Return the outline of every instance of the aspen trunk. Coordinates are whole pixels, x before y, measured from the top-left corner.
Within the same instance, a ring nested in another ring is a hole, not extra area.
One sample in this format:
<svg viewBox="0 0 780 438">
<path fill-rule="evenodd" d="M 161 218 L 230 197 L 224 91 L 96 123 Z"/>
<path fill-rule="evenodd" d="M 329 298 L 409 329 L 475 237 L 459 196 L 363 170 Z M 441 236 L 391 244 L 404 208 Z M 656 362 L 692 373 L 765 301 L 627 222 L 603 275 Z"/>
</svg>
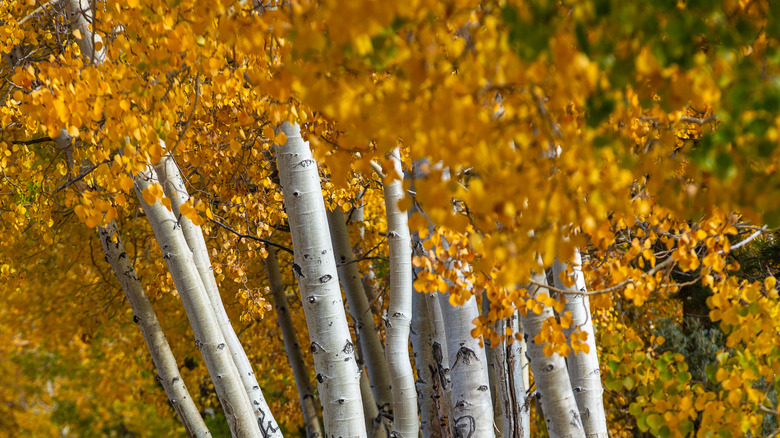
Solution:
<svg viewBox="0 0 780 438">
<path fill-rule="evenodd" d="M 173 213 L 178 220 L 188 246 L 192 252 L 193 260 L 224 338 L 231 356 L 253 408 L 260 429 L 266 438 L 282 438 L 279 427 L 268 406 L 246 353 L 226 313 L 213 271 L 203 233 L 201 227 L 195 224 L 188 218 L 180 213 L 180 208 L 189 198 L 188 192 L 173 157 L 167 154 L 154 166 L 166 197 L 170 199 Z"/>
<path fill-rule="evenodd" d="M 384 422 L 377 405 L 373 402 L 374 398 L 368 375 L 363 367 L 361 371 L 360 383 L 361 397 L 363 402 L 364 418 L 367 433 L 369 438 L 386 438 L 388 435 L 389 422 Z"/>
<path fill-rule="evenodd" d="M 487 362 L 484 348 L 480 346 L 479 340 L 472 337 L 473 321 L 480 315 L 474 295 L 461 306 L 452 306 L 449 302 L 449 294 L 440 294 L 439 299 L 445 326 L 452 384 L 453 421 L 452 426 L 454 438 L 479 437 L 491 438 L 495 436 L 493 425 L 493 409 L 490 397 Z"/>
<path fill-rule="evenodd" d="M 441 438 L 448 435 L 442 435 L 442 423 L 439 417 L 439 404 L 443 401 L 439 379 L 438 368 L 433 358 L 433 340 L 431 334 L 431 325 L 428 310 L 427 302 L 423 293 L 413 291 L 413 315 L 410 335 L 414 353 L 415 364 L 418 378 L 416 382 L 417 398 L 421 421 L 420 422 L 423 438 Z"/>
<path fill-rule="evenodd" d="M 286 145 L 279 145 L 276 154 L 281 186 L 295 253 L 293 266 L 300 290 L 310 336 L 324 418 L 324 428 L 326 436 L 349 438 L 366 436 L 360 389 L 360 372 L 354 358 L 354 347 L 349 330 L 344 309 L 330 236 L 327 227 L 327 218 L 317 166 L 307 143 L 302 140 L 298 125 L 285 122 L 279 128 L 287 137 Z"/>
<path fill-rule="evenodd" d="M 390 287 L 386 337 L 386 354 L 392 386 L 394 419 L 393 424 L 393 436 L 400 438 L 416 437 L 420 433 L 416 405 L 416 392 L 413 372 L 409 355 L 409 340 L 412 310 L 412 248 L 407 213 L 400 210 L 397 203 L 404 197 L 402 178 L 388 182 L 384 182 L 384 195 L 387 220 L 387 229 L 390 260 Z M 390 156 L 396 174 L 403 175 L 399 151 L 396 147 Z"/>
<path fill-rule="evenodd" d="M 186 387 L 181 377 L 176 360 L 166 339 L 155 312 L 129 259 L 119 235 L 115 222 L 112 221 L 104 227 L 99 227 L 98 232 L 108 261 L 125 294 L 134 314 L 134 321 L 139 325 L 157 370 L 157 380 L 162 384 L 171 404 L 178 415 L 189 437 L 209 437 L 210 433 Z"/>
<path fill-rule="evenodd" d="M 529 361 L 536 388 L 537 399 L 541 404 L 548 432 L 551 438 L 584 438 L 585 434 L 571 387 L 569 376 L 566 367 L 565 359 L 556 353 L 548 358 L 543 351 L 543 345 L 535 342 L 534 337 L 541 332 L 544 321 L 554 317 L 553 309 L 545 305 L 540 314 L 536 314 L 529 308 L 526 315 L 522 319 L 528 350 Z M 533 273 L 531 277 L 537 283 L 546 284 L 546 277 L 542 274 Z M 535 298 L 540 292 L 539 286 L 531 285 L 528 290 L 531 299 Z"/>
<path fill-rule="evenodd" d="M 268 256 L 265 260 L 265 265 L 277 315 L 277 322 L 282 333 L 286 354 L 292 370 L 298 391 L 305 425 L 307 438 L 316 438 L 323 437 L 322 429 L 318 415 L 318 411 L 315 401 L 313 388 L 308 375 L 289 309 L 287 299 L 285 295 L 275 247 L 267 247 Z"/>
<path fill-rule="evenodd" d="M 335 258 L 338 265 L 338 275 L 344 291 L 354 321 L 357 327 L 358 338 L 368 374 L 372 395 L 380 412 L 388 416 L 392 416 L 392 400 L 390 380 L 384 349 L 377 330 L 366 293 L 357 266 L 354 262 L 354 254 L 350 242 L 344 216 L 340 209 L 327 212 L 329 226 L 334 249 Z"/>
<path fill-rule="evenodd" d="M 530 407 L 526 395 L 527 388 L 524 379 L 521 358 L 525 356 L 524 342 L 515 338 L 514 335 L 518 334 L 522 336 L 523 332 L 517 312 L 509 318 L 496 321 L 496 330 L 500 335 L 505 333 L 507 328 L 512 334 L 508 337 L 501 339 L 494 350 L 498 385 L 499 402 L 502 407 L 502 414 L 503 430 L 505 438 L 528 438 L 530 434 Z"/>
<path fill-rule="evenodd" d="M 495 432 L 496 438 L 503 438 L 505 427 L 504 414 L 506 407 L 501 401 L 499 390 L 499 385 L 503 385 L 503 381 L 497 382 L 497 379 L 501 379 L 502 375 L 498 368 L 502 363 L 496 359 L 497 349 L 503 348 L 499 345 L 493 345 L 490 339 L 484 339 L 484 344 L 486 349 L 486 353 L 489 381 L 489 386 L 491 394 L 491 401 L 493 408 L 493 420 L 496 431 Z M 482 315 L 487 317 L 490 309 L 490 302 L 485 291 L 482 296 Z M 503 329 L 499 329 L 498 322 L 495 328 L 498 335 L 500 336 L 504 334 Z"/>
<path fill-rule="evenodd" d="M 603 391 L 593 325 L 588 296 L 581 294 L 566 296 L 567 300 L 564 310 L 572 313 L 572 326 L 563 332 L 569 340 L 572 332 L 577 328 L 581 331 L 587 333 L 586 343 L 590 352 L 570 353 L 567 359 L 568 371 L 583 426 L 588 438 L 608 438 L 609 435 L 603 403 Z M 584 278 L 581 268 L 582 263 L 580 253 L 576 250 L 572 273 L 573 286 L 567 287 L 561 279 L 561 275 L 566 275 L 567 265 L 556 259 L 553 268 L 555 287 L 572 291 L 586 292 L 586 287 Z"/>
<path fill-rule="evenodd" d="M 144 189 L 158 182 L 154 168 L 150 166 L 135 178 L 137 195 L 151 226 L 162 253 L 183 303 L 195 336 L 196 345 L 202 354 L 234 437 L 262 437 L 253 411 L 218 324 L 202 282 L 193 261 L 192 252 L 188 246 L 177 219 L 159 200 L 152 205 L 147 204 L 142 195 Z"/>
</svg>

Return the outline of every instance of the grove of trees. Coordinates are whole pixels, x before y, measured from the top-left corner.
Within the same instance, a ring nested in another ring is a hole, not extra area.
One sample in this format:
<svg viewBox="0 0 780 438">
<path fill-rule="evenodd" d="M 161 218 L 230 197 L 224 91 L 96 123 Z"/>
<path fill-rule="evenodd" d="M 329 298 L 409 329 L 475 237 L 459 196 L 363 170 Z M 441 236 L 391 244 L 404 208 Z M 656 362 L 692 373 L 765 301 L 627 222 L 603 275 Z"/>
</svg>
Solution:
<svg viewBox="0 0 780 438">
<path fill-rule="evenodd" d="M 626 2 L 615 0 L 440 1 L 224 0 L 1 0 L 0 5 L 0 381 L 0 437 L 164 436 L 440 438 L 611 437 L 772 437 L 780 435 L 780 302 L 776 280 L 780 264 L 780 2 L 768 0 Z"/>
</svg>

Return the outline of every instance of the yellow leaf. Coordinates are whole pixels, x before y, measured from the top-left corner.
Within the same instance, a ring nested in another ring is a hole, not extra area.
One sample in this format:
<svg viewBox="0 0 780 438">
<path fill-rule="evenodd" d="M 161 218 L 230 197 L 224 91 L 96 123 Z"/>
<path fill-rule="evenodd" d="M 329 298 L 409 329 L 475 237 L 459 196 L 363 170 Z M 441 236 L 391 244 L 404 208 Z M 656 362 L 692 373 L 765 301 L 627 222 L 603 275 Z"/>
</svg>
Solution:
<svg viewBox="0 0 780 438">
<path fill-rule="evenodd" d="M 143 190 L 142 195 L 142 196 L 147 204 L 151 206 L 155 204 L 157 200 L 156 196 L 151 192 L 150 187 L 148 187 Z"/>
<path fill-rule="evenodd" d="M 81 32 L 79 29 L 76 29 L 72 32 L 76 39 L 82 39 L 83 37 L 82 33 Z"/>
<path fill-rule="evenodd" d="M 275 138 L 274 143 L 278 145 L 282 145 L 286 144 L 287 140 L 286 134 L 283 132 L 281 132 L 277 134 Z"/>
</svg>

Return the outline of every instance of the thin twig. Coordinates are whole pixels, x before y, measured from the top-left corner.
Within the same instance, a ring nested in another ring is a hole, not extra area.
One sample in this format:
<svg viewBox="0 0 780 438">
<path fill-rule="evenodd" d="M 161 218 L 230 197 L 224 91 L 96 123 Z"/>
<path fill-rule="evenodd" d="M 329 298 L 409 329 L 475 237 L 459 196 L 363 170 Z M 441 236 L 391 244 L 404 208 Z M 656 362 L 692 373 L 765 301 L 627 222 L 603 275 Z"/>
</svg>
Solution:
<svg viewBox="0 0 780 438">
<path fill-rule="evenodd" d="M 768 228 L 764 225 L 744 240 L 730 247 L 729 251 L 732 251 L 741 247 L 745 245 L 754 239 Z M 724 250 L 720 250 L 717 254 L 724 254 Z"/>
<path fill-rule="evenodd" d="M 110 158 L 103 161 L 92 165 L 80 174 L 56 189 L 54 193 L 57 193 L 67 188 L 73 184 L 83 179 L 101 165 L 110 162 Z"/>
<path fill-rule="evenodd" d="M 180 134 L 172 148 L 170 152 L 172 157 L 178 145 L 184 137 L 189 126 L 197 109 L 199 101 L 200 89 L 200 72 L 197 72 L 195 80 L 195 98 L 193 107 L 187 120 Z"/>
<path fill-rule="evenodd" d="M 294 255 L 293 250 L 281 245 L 275 243 L 269 240 L 265 239 L 255 236 L 241 233 L 234 229 L 228 225 L 221 222 L 215 219 L 210 219 L 210 221 L 229 231 L 239 237 L 257 241 L 273 247 L 287 252 Z"/>
<path fill-rule="evenodd" d="M 33 16 L 42 11 L 48 6 L 54 3 L 56 3 L 60 0 L 50 0 L 39 7 L 29 14 L 23 18 L 18 22 L 18 26 L 22 24 L 33 17 Z"/>
</svg>

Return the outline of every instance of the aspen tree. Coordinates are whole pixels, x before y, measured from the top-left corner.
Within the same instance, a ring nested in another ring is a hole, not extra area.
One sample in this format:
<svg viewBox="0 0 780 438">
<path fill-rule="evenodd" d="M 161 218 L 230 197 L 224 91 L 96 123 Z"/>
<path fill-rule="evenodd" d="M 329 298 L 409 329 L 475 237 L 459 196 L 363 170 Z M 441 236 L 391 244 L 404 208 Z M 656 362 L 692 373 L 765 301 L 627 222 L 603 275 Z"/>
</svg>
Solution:
<svg viewBox="0 0 780 438">
<path fill-rule="evenodd" d="M 277 322 L 282 333 L 285 350 L 297 387 L 306 430 L 306 438 L 324 437 L 318 414 L 318 410 L 315 402 L 314 391 L 306 367 L 289 310 L 287 299 L 282 281 L 276 249 L 271 247 L 267 248 L 268 254 L 264 262 L 277 316 Z"/>
<path fill-rule="evenodd" d="M 134 314 L 134 320 L 141 329 L 157 371 L 157 379 L 162 385 L 173 407 L 190 437 L 209 437 L 210 433 L 201 416 L 179 372 L 178 365 L 165 336 L 155 312 L 146 294 L 139 278 L 128 257 L 123 243 L 120 238 L 115 222 L 112 221 L 104 227 L 98 227 L 100 239 L 106 255 L 106 259 L 110 265 L 125 294 Z"/>
<path fill-rule="evenodd" d="M 585 432 L 589 438 L 608 438 L 608 431 L 602 396 L 603 391 L 589 298 L 586 294 L 567 294 L 564 312 L 571 312 L 571 326 L 563 332 L 569 340 L 575 329 L 587 334 L 586 344 L 589 351 L 571 352 L 567 358 L 567 368 Z M 577 250 L 571 267 L 573 272 L 567 274 L 568 266 L 556 258 L 553 267 L 553 275 L 555 287 L 575 292 L 586 292 L 585 280 L 582 271 L 582 262 L 579 250 Z M 563 280 L 562 276 L 569 276 L 568 282 L 573 284 L 567 286 Z"/>
<path fill-rule="evenodd" d="M 327 228 L 327 218 L 317 166 L 307 142 L 302 140 L 299 125 L 284 122 L 278 129 L 277 139 L 283 132 L 285 138 L 284 145 L 277 145 L 277 163 L 294 251 L 294 273 L 298 282 L 308 327 L 324 418 L 325 436 L 362 437 L 366 435 L 360 388 L 360 372 L 354 357 L 354 348 L 344 310 L 330 235 Z"/>
<path fill-rule="evenodd" d="M 327 213 L 329 225 L 339 277 L 342 286 L 351 312 L 357 328 L 358 337 L 375 403 L 381 412 L 390 416 L 392 415 L 392 398 L 390 380 L 384 349 L 370 308 L 368 299 L 354 256 L 343 213 L 338 208 Z"/>
<path fill-rule="evenodd" d="M 219 326 L 199 274 L 194 264 L 192 252 L 188 246 L 177 218 L 154 196 L 147 197 L 152 192 L 146 189 L 159 185 L 155 170 L 150 166 L 144 171 L 139 173 L 134 179 L 138 198 L 153 230 L 157 241 L 183 303 L 195 336 L 195 342 L 203 357 L 229 424 L 232 435 L 237 438 L 263 436 L 258 425 L 251 405 L 227 347 L 225 339 Z"/>
<path fill-rule="evenodd" d="M 433 358 L 433 341 L 431 335 L 431 327 L 427 304 L 424 294 L 414 290 L 412 298 L 413 315 L 410 333 L 414 354 L 415 365 L 418 377 L 415 383 L 417 391 L 417 401 L 420 414 L 420 427 L 423 438 L 440 438 L 447 435 L 442 435 L 442 422 L 439 417 L 439 405 L 443 402 L 438 374 L 438 369 Z"/>
<path fill-rule="evenodd" d="M 390 299 L 386 323 L 387 327 L 386 354 L 392 386 L 394 419 L 393 424 L 393 435 L 402 438 L 410 438 L 418 434 L 419 428 L 418 416 L 416 408 L 416 392 L 412 368 L 409 355 L 409 339 L 412 311 L 412 246 L 407 214 L 399 209 L 398 202 L 404 198 L 400 152 L 397 147 L 389 156 L 393 166 L 389 176 L 382 175 L 381 169 L 376 169 L 383 179 L 384 196 L 387 219 L 387 235 L 390 257 Z"/>
<path fill-rule="evenodd" d="M 551 438 L 584 438 L 585 434 L 572 390 L 566 365 L 565 359 L 556 353 L 549 356 L 543 351 L 544 343 L 539 343 L 535 338 L 542 330 L 543 324 L 550 318 L 554 318 L 553 308 L 540 303 L 533 303 L 538 305 L 540 313 L 536 313 L 530 305 L 526 310 L 526 315 L 522 318 L 530 365 L 536 388 L 536 398 L 540 403 L 544 414 L 546 427 Z M 528 289 L 530 299 L 534 300 L 540 295 L 541 287 L 532 284 Z M 546 276 L 534 272 L 531 276 L 532 280 L 539 284 L 546 284 Z"/>
<path fill-rule="evenodd" d="M 266 438 L 278 438 L 282 436 L 277 423 L 268 406 L 246 353 L 227 315 L 216 281 L 201 227 L 193 223 L 187 215 L 181 213 L 181 208 L 189 199 L 189 195 L 179 170 L 172 156 L 166 154 L 154 167 L 166 198 L 170 199 L 172 211 L 178 221 L 188 246 L 192 252 L 193 261 L 206 292 L 213 311 L 225 340 L 233 361 L 252 405 L 258 425 Z"/>
</svg>

